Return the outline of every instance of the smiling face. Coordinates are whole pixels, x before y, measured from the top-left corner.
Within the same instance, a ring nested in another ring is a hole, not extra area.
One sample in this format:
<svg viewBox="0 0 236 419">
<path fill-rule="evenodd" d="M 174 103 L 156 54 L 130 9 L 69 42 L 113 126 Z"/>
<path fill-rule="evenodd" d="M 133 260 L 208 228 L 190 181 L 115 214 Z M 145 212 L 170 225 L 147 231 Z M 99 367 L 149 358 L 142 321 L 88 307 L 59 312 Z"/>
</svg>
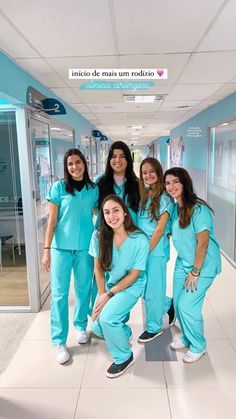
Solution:
<svg viewBox="0 0 236 419">
<path fill-rule="evenodd" d="M 121 176 L 125 176 L 126 170 L 128 164 L 126 159 L 124 151 L 120 149 L 114 149 L 110 160 L 110 165 L 115 175 Z"/>
<path fill-rule="evenodd" d="M 153 166 L 149 163 L 144 163 L 142 166 L 141 170 L 141 174 L 143 182 L 147 185 L 151 187 L 157 184 L 158 180 L 157 174 Z"/>
<path fill-rule="evenodd" d="M 73 180 L 82 180 L 84 175 L 85 167 L 85 166 L 82 160 L 79 156 L 74 154 L 75 155 L 68 156 L 67 161 L 67 169 Z"/>
<path fill-rule="evenodd" d="M 165 184 L 166 190 L 172 198 L 173 197 L 179 204 L 180 205 L 182 205 L 182 198 L 183 190 L 183 186 L 178 177 L 173 175 L 167 175 L 165 179 Z"/>
<path fill-rule="evenodd" d="M 106 201 L 103 207 L 103 210 L 104 218 L 108 226 L 112 228 L 114 230 L 118 230 L 124 224 L 125 216 L 126 215 L 122 207 L 116 202 L 112 200 L 107 200 L 109 201 Z"/>
</svg>

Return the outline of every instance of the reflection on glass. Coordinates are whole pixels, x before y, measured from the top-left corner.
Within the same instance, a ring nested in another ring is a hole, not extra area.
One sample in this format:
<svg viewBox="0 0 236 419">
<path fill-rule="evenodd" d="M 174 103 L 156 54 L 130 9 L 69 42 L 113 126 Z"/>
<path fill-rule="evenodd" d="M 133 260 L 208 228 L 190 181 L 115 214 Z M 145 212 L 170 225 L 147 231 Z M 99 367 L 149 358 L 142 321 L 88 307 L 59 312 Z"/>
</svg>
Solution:
<svg viewBox="0 0 236 419">
<path fill-rule="evenodd" d="M 208 190 L 208 201 L 213 208 L 217 210 L 215 220 L 216 233 L 221 247 L 232 260 L 236 261 L 235 246 L 235 216 L 236 212 L 235 208 L 236 196 L 235 198 L 236 188 L 236 121 L 231 121 L 231 122 L 220 125 L 211 129 L 209 156 Z"/>
<path fill-rule="evenodd" d="M 23 210 L 21 194 L 21 187 L 19 163 L 17 139 L 15 113 L 14 111 L 6 112 L 1 111 L 0 114 L 0 211 L 0 306 L 5 306 L 9 305 L 22 306 L 29 305 L 27 274 L 25 248 L 24 224 L 23 219 Z"/>
<path fill-rule="evenodd" d="M 108 154 L 109 150 L 109 145 L 105 143 L 101 143 L 100 146 L 100 162 L 101 167 L 100 169 L 102 174 L 103 172 L 104 174 L 105 170 L 107 159 Z"/>
<path fill-rule="evenodd" d="M 48 218 L 48 206 L 47 195 L 52 182 L 51 169 L 49 138 L 49 128 L 48 124 L 42 122 L 34 119 L 30 119 L 32 146 L 32 153 L 34 176 L 36 207 L 37 238 L 38 252 L 40 271 L 40 291 L 42 296 L 50 282 L 50 274 L 44 270 L 41 265 L 41 261 L 43 254 L 45 232 L 46 230 Z"/>
<path fill-rule="evenodd" d="M 88 169 L 90 177 L 92 178 L 92 164 L 91 149 L 90 138 L 85 135 L 82 134 L 81 137 L 81 142 L 80 149 L 84 155 L 87 162 Z"/>
<path fill-rule="evenodd" d="M 74 147 L 74 143 L 73 132 L 72 130 L 57 126 L 51 126 L 50 130 L 51 146 L 52 159 L 53 171 L 53 181 L 55 181 L 64 178 L 64 173 L 63 160 L 65 152 L 69 149 Z"/>
</svg>

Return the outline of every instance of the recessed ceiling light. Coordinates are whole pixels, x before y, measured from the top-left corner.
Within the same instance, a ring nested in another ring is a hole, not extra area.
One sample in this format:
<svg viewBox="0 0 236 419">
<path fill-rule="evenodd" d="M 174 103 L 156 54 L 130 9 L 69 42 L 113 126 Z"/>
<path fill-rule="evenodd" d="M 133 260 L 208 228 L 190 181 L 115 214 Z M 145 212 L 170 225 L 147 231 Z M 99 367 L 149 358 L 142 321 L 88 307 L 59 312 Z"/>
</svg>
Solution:
<svg viewBox="0 0 236 419">
<path fill-rule="evenodd" d="M 129 129 L 133 129 L 138 130 L 148 127 L 144 125 L 128 125 L 127 128 Z"/>
<path fill-rule="evenodd" d="M 125 102 L 128 103 L 153 103 L 156 101 L 160 101 L 164 100 L 164 97 L 168 95 L 164 94 L 152 95 L 145 94 L 143 95 L 123 95 L 124 99 Z"/>
</svg>

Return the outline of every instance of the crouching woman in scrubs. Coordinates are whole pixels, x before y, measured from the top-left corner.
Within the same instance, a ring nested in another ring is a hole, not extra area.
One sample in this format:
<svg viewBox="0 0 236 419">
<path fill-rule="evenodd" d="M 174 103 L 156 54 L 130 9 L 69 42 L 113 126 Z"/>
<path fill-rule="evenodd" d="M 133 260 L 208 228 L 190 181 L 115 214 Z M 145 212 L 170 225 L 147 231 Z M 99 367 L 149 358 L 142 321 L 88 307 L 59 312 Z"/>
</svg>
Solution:
<svg viewBox="0 0 236 419">
<path fill-rule="evenodd" d="M 146 278 L 145 270 L 149 252 L 149 241 L 145 234 L 136 227 L 133 222 L 127 207 L 124 203 L 122 199 L 115 195 L 109 195 L 103 202 L 101 208 L 101 226 L 99 230 L 94 232 L 91 241 L 89 252 L 95 259 L 95 274 L 98 287 L 98 297 L 93 312 L 93 322 L 90 329 L 97 335 L 105 339 L 107 347 L 113 358 L 113 363 L 107 371 L 106 375 L 110 378 L 115 378 L 125 372 L 133 363 L 133 354 L 130 348 L 129 341 L 131 334 L 131 329 L 126 323 L 131 310 L 143 292 L 145 286 Z"/>
<path fill-rule="evenodd" d="M 49 220 L 46 232 L 43 258 L 42 263 L 47 271 L 51 270 L 51 288 L 52 292 L 51 313 L 51 334 L 52 342 L 56 349 L 56 359 L 61 365 L 69 360 L 69 354 L 66 344 L 68 333 L 68 299 L 72 268 L 74 273 L 75 302 L 74 315 L 74 325 L 77 330 L 77 343 L 87 343 L 88 337 L 86 332 L 87 320 L 93 274 L 93 259 L 88 252 L 91 237 L 94 229 L 93 222 L 93 209 L 97 207 L 98 195 L 98 187 L 90 180 L 84 155 L 77 149 L 69 149 L 64 156 L 64 179 L 56 182 L 52 186 L 48 194 L 49 206 Z"/>
<path fill-rule="evenodd" d="M 213 216 L 213 212 L 206 202 L 196 196 L 193 190 L 193 186 L 192 181 L 187 171 L 179 166 L 166 171 L 164 177 L 166 190 L 176 201 L 175 207 L 172 216 L 172 236 L 173 242 L 178 254 L 175 267 L 174 276 L 173 293 L 174 305 L 182 334 L 181 339 L 171 343 L 172 350 L 188 349 L 183 358 L 184 362 L 191 363 L 200 359 L 206 352 L 206 341 L 204 335 L 204 328 L 202 314 L 202 307 L 206 293 L 216 276 L 221 270 L 221 262 L 219 246 L 214 235 Z"/>
</svg>

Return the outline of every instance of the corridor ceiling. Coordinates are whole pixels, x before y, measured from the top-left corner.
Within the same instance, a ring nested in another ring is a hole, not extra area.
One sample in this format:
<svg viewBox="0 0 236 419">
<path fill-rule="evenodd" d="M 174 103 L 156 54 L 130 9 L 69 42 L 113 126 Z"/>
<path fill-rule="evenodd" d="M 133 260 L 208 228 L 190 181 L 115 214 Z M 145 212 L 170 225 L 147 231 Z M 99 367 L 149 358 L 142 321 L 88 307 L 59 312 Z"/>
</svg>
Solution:
<svg viewBox="0 0 236 419">
<path fill-rule="evenodd" d="M 66 0 L 0 0 L 0 45 L 2 50 L 18 64 L 79 112 L 105 134 L 114 140 L 120 139 L 130 144 L 146 144 L 162 135 L 167 135 L 171 129 L 230 94 L 236 91 L 236 0 Z M 80 86 L 88 80 L 70 80 L 68 74 L 69 68 L 132 69 L 147 68 L 168 69 L 168 78 L 164 80 L 155 80 L 155 85 L 142 93 L 166 95 L 163 100 L 145 104 L 125 103 L 123 95 L 135 93 L 133 91 L 111 90 L 80 90 Z"/>
</svg>

